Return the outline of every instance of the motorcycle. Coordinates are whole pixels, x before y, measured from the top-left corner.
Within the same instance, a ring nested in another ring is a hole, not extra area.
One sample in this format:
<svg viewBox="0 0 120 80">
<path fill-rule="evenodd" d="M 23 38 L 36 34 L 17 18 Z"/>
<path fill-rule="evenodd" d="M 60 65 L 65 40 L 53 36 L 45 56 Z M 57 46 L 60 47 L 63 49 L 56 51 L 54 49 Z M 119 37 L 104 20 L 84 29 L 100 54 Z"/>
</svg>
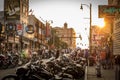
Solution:
<svg viewBox="0 0 120 80">
<path fill-rule="evenodd" d="M 65 80 L 63 79 L 67 80 L 70 80 L 79 79 L 84 77 L 84 72 L 85 74 L 84 70 L 83 65 L 82 67 L 79 63 L 78 65 L 76 62 L 67 61 L 69 60 L 64 57 L 60 59 L 58 59 L 60 58 L 56 59 L 53 57 L 49 59 L 38 60 L 36 61 L 32 61 L 32 60 L 24 66 L 22 67 L 17 68 L 16 73 L 16 75 L 10 75 L 6 76 L 1 80 L 8 80 L 6 79 L 10 78 L 14 80 Z"/>
<path fill-rule="evenodd" d="M 51 74 L 42 68 L 41 68 L 38 66 L 36 66 L 30 62 L 28 63 L 24 66 L 17 68 L 16 73 L 16 75 L 11 75 L 13 74 L 9 75 L 8 75 L 2 78 L 2 80 L 7 80 L 11 79 L 16 80 L 50 80 L 48 79 L 52 78 L 52 74 Z"/>
<path fill-rule="evenodd" d="M 4 54 L 0 54 L 0 65 L 1 67 L 0 68 L 5 69 L 9 66 L 7 66 L 8 62 L 6 56 Z"/>
</svg>

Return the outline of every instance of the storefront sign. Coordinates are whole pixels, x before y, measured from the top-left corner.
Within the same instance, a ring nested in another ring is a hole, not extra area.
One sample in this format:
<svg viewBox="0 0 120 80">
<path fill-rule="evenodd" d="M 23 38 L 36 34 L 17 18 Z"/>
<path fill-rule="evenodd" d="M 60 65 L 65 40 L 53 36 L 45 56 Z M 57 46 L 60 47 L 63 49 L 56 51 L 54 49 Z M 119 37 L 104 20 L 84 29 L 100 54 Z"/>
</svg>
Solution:
<svg viewBox="0 0 120 80">
<path fill-rule="evenodd" d="M 99 7 L 99 18 L 102 18 L 106 16 L 110 16 L 114 17 L 117 12 L 119 12 L 120 14 L 120 6 L 115 6 L 103 5 L 99 5 L 98 9 Z"/>
<path fill-rule="evenodd" d="M 17 30 L 17 34 L 19 35 L 22 35 L 23 33 L 23 31 L 21 30 Z"/>
<path fill-rule="evenodd" d="M 10 31 L 14 31 L 16 28 L 16 24 L 12 23 L 8 23 L 7 25 L 6 23 L 7 30 Z"/>
<path fill-rule="evenodd" d="M 7 20 L 20 20 L 20 0 L 4 0 L 4 8 L 6 19 Z"/>
<path fill-rule="evenodd" d="M 23 28 L 21 24 L 17 24 L 17 30 L 23 30 Z"/>
<path fill-rule="evenodd" d="M 29 34 L 30 34 L 34 33 L 34 29 L 33 25 L 29 25 L 25 27 L 25 31 Z"/>
</svg>

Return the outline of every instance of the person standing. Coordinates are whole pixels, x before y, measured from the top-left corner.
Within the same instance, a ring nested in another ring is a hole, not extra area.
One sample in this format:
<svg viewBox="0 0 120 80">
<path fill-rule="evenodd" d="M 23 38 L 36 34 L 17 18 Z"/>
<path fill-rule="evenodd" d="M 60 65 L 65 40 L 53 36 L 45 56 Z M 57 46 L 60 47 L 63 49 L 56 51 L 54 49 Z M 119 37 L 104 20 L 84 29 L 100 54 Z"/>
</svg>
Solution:
<svg viewBox="0 0 120 80">
<path fill-rule="evenodd" d="M 88 66 L 88 60 L 89 54 L 88 49 L 85 49 L 84 54 L 85 59 L 86 57 L 86 62 Z"/>
<path fill-rule="evenodd" d="M 56 59 L 60 56 L 60 51 L 58 49 L 55 56 L 55 60 Z"/>
<path fill-rule="evenodd" d="M 116 55 L 115 58 L 115 80 L 120 80 L 120 55 Z"/>
<path fill-rule="evenodd" d="M 109 69 L 110 67 L 110 53 L 111 55 L 109 45 L 107 43 L 106 48 L 106 69 Z"/>
</svg>

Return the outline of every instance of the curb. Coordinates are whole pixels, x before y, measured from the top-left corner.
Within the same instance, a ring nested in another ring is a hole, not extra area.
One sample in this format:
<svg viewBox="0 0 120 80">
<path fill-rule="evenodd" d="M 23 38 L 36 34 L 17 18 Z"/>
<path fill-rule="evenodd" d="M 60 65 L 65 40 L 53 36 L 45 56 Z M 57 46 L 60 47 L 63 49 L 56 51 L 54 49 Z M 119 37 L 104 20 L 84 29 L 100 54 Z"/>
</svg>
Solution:
<svg viewBox="0 0 120 80">
<path fill-rule="evenodd" d="M 84 80 L 87 80 L 87 69 L 88 67 L 86 65 L 85 70 L 85 75 Z"/>
</svg>

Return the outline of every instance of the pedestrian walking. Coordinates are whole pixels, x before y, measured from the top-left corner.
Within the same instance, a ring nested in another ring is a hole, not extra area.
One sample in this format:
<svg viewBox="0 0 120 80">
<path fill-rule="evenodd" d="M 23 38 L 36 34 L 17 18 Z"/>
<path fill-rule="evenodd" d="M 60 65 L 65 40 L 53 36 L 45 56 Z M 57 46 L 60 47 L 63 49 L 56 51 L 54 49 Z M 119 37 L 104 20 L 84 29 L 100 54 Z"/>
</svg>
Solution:
<svg viewBox="0 0 120 80">
<path fill-rule="evenodd" d="M 96 76 L 99 78 L 101 78 L 101 74 L 102 76 L 101 71 L 101 65 L 100 58 L 100 54 L 97 54 L 96 59 Z"/>
<path fill-rule="evenodd" d="M 88 49 L 85 49 L 84 54 L 85 59 L 86 57 L 86 62 L 88 66 L 88 58 L 89 56 Z"/>
<path fill-rule="evenodd" d="M 104 48 L 102 51 L 101 49 L 100 57 L 100 61 L 103 68 L 104 69 L 106 69 L 105 61 L 106 57 L 106 53 Z"/>
</svg>

